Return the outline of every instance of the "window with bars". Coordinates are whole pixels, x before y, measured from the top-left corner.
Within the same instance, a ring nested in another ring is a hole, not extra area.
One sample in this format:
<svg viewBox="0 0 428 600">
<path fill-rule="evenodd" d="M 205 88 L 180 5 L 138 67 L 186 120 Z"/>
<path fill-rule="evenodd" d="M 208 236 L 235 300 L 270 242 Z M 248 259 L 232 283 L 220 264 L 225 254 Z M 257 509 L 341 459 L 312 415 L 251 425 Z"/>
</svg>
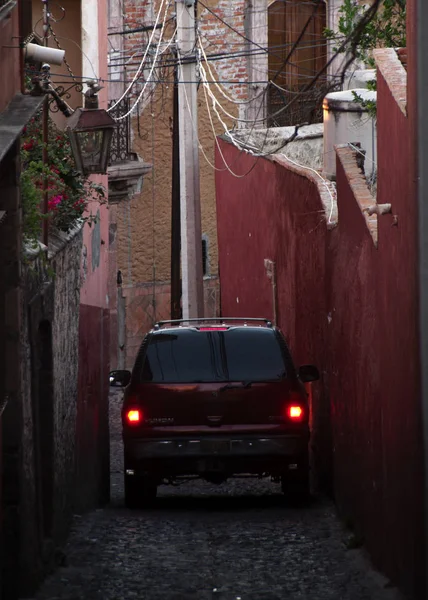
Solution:
<svg viewBox="0 0 428 600">
<path fill-rule="evenodd" d="M 270 5 L 268 11 L 269 76 L 274 77 L 277 87 L 270 86 L 268 101 L 269 126 L 289 126 L 305 122 L 314 123 L 322 121 L 322 103 L 327 90 L 327 81 L 325 75 L 321 76 L 316 84 L 306 92 L 302 91 L 320 69 L 325 66 L 327 58 L 327 43 L 323 32 L 326 26 L 326 11 L 323 2 L 315 14 L 313 0 L 277 0 Z M 309 19 L 310 23 L 297 47 L 289 57 L 290 51 Z M 280 110 L 293 101 L 289 109 Z"/>
</svg>

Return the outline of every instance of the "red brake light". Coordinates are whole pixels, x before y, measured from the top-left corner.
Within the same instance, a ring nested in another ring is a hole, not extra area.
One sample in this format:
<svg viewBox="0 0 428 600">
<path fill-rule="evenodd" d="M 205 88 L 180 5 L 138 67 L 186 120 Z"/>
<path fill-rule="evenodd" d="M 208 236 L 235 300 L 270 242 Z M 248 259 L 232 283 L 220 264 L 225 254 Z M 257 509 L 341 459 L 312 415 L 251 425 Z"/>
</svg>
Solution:
<svg viewBox="0 0 428 600">
<path fill-rule="evenodd" d="M 287 409 L 287 414 L 290 419 L 294 421 L 300 421 L 302 420 L 304 415 L 304 411 L 302 407 L 298 405 L 289 405 Z"/>
<path fill-rule="evenodd" d="M 143 419 L 143 415 L 141 410 L 139 409 L 131 409 L 126 412 L 126 419 L 128 423 L 132 425 L 136 424 L 141 423 Z"/>
<path fill-rule="evenodd" d="M 199 331 L 226 331 L 229 329 L 226 327 L 201 327 L 200 326 Z"/>
</svg>

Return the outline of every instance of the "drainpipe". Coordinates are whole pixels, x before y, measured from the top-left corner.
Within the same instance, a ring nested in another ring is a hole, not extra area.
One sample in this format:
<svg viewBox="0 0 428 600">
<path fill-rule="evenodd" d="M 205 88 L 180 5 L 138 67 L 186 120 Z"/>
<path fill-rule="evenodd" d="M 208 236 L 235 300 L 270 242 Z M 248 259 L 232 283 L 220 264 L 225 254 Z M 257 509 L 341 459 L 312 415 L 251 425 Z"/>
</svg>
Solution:
<svg viewBox="0 0 428 600">
<path fill-rule="evenodd" d="M 278 300 L 277 295 L 277 286 L 276 267 L 276 263 L 269 259 L 265 259 L 264 264 L 267 277 L 271 280 L 272 292 L 272 298 L 273 320 L 273 324 L 277 325 Z"/>
<path fill-rule="evenodd" d="M 425 560 L 428 561 L 428 237 L 427 233 L 428 229 L 428 116 L 426 110 L 426 100 L 428 96 L 428 37 L 426 33 L 428 29 L 428 4 L 426 0 L 416 0 L 417 62 L 417 121 L 418 143 L 418 195 L 419 257 L 418 265 L 419 269 L 419 330 L 421 377 L 421 393 L 423 420 L 423 429 L 425 476 L 424 487 L 425 499 Z M 424 573 L 428 573 L 427 567 Z M 428 582 L 425 583 L 428 589 Z"/>
<path fill-rule="evenodd" d="M 24 46 L 23 41 L 24 37 L 23 35 L 22 12 L 23 14 L 22 0 L 18 0 L 18 12 L 19 32 L 20 50 L 19 57 L 20 79 L 20 89 L 22 94 L 26 94 L 25 83 L 24 62 L 24 58 L 22 49 Z"/>
</svg>

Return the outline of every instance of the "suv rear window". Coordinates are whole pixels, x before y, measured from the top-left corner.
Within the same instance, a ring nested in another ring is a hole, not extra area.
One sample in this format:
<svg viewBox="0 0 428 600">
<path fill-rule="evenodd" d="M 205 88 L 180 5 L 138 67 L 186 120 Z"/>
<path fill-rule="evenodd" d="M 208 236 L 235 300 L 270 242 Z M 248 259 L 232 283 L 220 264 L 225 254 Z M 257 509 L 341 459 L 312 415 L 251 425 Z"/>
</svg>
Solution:
<svg viewBox="0 0 428 600">
<path fill-rule="evenodd" d="M 286 378 L 286 368 L 280 344 L 273 330 L 260 328 L 256 329 L 231 328 L 225 331 L 200 331 L 193 329 L 160 331 L 151 335 L 146 351 L 141 373 L 140 381 L 171 383 L 229 381 L 271 381 Z"/>
</svg>

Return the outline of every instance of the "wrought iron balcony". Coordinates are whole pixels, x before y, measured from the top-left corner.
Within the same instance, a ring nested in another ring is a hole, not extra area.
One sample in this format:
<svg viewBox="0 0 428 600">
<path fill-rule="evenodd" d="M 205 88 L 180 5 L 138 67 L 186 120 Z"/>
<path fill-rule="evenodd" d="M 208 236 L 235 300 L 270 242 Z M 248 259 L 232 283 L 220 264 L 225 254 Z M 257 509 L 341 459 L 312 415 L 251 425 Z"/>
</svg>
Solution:
<svg viewBox="0 0 428 600">
<path fill-rule="evenodd" d="M 112 165 L 129 161 L 135 160 L 135 154 L 130 151 L 130 136 L 131 132 L 130 127 L 130 116 L 119 120 L 113 134 L 111 145 L 109 161 L 109 165 Z M 114 118 L 115 118 L 125 115 L 129 110 L 129 98 L 125 98 L 108 113 Z M 109 108 L 117 102 L 113 100 L 109 102 Z"/>
<path fill-rule="evenodd" d="M 286 89 L 282 90 L 271 86 L 268 95 L 268 127 L 283 127 L 306 123 L 321 123 L 323 119 L 322 103 L 327 92 L 336 91 L 334 87 L 323 79 L 319 83 L 309 90 L 302 93 L 303 86 L 295 86 L 294 89 Z M 290 102 L 292 102 L 289 109 L 286 109 L 281 112 Z"/>
</svg>

